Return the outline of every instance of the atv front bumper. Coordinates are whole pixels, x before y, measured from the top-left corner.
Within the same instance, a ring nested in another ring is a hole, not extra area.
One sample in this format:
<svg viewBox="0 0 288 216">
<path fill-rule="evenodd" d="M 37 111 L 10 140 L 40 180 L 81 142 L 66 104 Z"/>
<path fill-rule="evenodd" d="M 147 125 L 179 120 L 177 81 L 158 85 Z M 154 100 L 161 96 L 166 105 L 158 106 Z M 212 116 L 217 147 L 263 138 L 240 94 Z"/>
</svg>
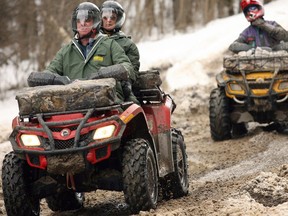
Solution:
<svg viewBox="0 0 288 216">
<path fill-rule="evenodd" d="M 50 157 L 60 155 L 73 155 L 82 154 L 86 159 L 88 161 L 93 164 L 110 157 L 111 152 L 119 148 L 124 131 L 127 125 L 116 115 L 92 121 L 90 119 L 94 111 L 93 109 L 87 111 L 83 118 L 76 118 L 71 120 L 50 122 L 45 121 L 42 114 L 37 114 L 36 117 L 41 127 L 32 127 L 28 124 L 20 125 L 20 124 L 15 127 L 9 138 L 13 149 L 16 154 L 24 155 L 27 161 L 31 166 L 43 169 L 45 169 L 47 165 L 47 158 Z M 112 136 L 108 138 L 97 140 L 93 139 L 93 135 L 97 129 L 109 125 L 115 125 L 115 130 Z M 33 135 L 37 136 L 40 142 L 40 146 L 24 146 L 20 136 L 24 134 Z M 66 137 L 68 132 L 69 138 Z"/>
</svg>

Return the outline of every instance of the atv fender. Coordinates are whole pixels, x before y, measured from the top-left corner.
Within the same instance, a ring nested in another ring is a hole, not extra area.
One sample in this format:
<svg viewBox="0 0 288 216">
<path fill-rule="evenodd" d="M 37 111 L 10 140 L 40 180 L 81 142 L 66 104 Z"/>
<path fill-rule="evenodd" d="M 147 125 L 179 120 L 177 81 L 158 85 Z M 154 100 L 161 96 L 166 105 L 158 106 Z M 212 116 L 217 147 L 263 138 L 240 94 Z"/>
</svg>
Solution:
<svg viewBox="0 0 288 216">
<path fill-rule="evenodd" d="M 216 75 L 217 86 L 218 85 L 220 87 L 225 87 L 226 83 L 225 78 L 224 80 L 224 76 L 227 74 L 225 73 L 227 72 L 223 71 L 222 72 Z"/>
<path fill-rule="evenodd" d="M 161 178 L 175 170 L 173 162 L 172 144 L 171 127 L 171 114 L 175 106 L 173 103 L 173 101 L 169 95 L 164 95 L 162 103 L 158 104 L 158 106 L 147 104 L 143 105 L 143 109 L 145 112 L 149 127 L 150 132 L 154 140 L 157 149 L 158 157 L 158 161 L 161 168 L 159 171 L 159 175 Z"/>
<path fill-rule="evenodd" d="M 154 153 L 158 169 L 159 171 L 159 167 L 157 150 L 155 142 L 149 130 L 148 122 L 144 111 L 140 106 L 136 104 L 133 104 L 127 108 L 120 116 L 120 118 L 126 125 L 126 127 L 124 133 L 125 136 L 129 137 L 129 139 L 138 138 L 142 138 L 148 141 L 152 148 Z"/>
</svg>

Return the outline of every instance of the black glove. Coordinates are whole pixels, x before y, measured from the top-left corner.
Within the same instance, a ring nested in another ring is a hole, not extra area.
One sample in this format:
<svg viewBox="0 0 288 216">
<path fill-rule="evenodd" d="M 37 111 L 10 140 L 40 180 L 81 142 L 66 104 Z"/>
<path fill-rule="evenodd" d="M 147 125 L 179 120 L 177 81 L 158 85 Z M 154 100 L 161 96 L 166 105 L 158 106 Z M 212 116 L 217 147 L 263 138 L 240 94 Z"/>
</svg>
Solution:
<svg viewBox="0 0 288 216">
<path fill-rule="evenodd" d="M 117 80 L 128 80 L 128 72 L 124 66 L 120 64 L 115 64 L 117 65 L 113 65 L 106 67 L 101 67 L 97 72 L 92 74 L 89 78 L 92 79 L 111 78 L 113 78 Z"/>
<path fill-rule="evenodd" d="M 132 86 L 130 82 L 128 81 L 122 81 L 121 84 L 123 92 L 125 98 L 129 98 L 130 95 L 132 91 Z"/>
<path fill-rule="evenodd" d="M 48 85 L 52 85 L 54 80 L 55 76 L 53 73 L 39 72 L 32 72 L 28 77 L 27 82 L 29 87 L 41 86 Z"/>
<path fill-rule="evenodd" d="M 29 88 L 30 87 L 40 86 L 49 85 L 63 85 L 71 83 L 70 79 L 66 76 L 61 76 L 57 74 L 52 73 L 48 71 L 44 71 L 44 72 L 31 72 L 27 80 Z"/>
<path fill-rule="evenodd" d="M 278 51 L 283 50 L 288 51 L 288 42 L 283 42 L 279 43 L 278 45 L 276 45 L 272 48 L 274 51 Z"/>
<path fill-rule="evenodd" d="M 235 42 L 234 42 L 229 46 L 229 50 L 235 53 L 238 53 L 242 51 L 247 51 L 251 49 L 252 47 L 253 46 L 245 43 Z"/>
<path fill-rule="evenodd" d="M 265 25 L 265 22 L 263 18 L 259 18 L 250 23 L 254 26 L 258 26 L 258 27 L 263 25 L 264 23 Z"/>
<path fill-rule="evenodd" d="M 266 32 L 272 37 L 278 40 L 283 40 L 280 38 L 284 37 L 281 35 L 284 34 L 283 31 L 285 32 L 285 30 L 275 26 L 267 22 L 262 18 L 259 18 L 252 22 L 251 23 L 252 25 L 257 27 Z"/>
<path fill-rule="evenodd" d="M 55 77 L 53 83 L 53 85 L 64 85 L 69 84 L 71 83 L 71 79 L 70 81 L 69 77 L 65 76 L 58 76 L 60 77 Z"/>
</svg>

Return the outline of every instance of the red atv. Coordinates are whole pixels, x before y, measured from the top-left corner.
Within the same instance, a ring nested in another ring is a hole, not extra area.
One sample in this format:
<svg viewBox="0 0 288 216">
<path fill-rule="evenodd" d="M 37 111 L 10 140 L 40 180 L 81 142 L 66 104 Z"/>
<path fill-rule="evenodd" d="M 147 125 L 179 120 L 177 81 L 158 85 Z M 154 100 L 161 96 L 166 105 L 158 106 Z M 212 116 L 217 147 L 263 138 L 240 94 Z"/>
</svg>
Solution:
<svg viewBox="0 0 288 216">
<path fill-rule="evenodd" d="M 26 88 L 16 96 L 19 106 L 19 115 L 13 121 L 13 131 L 10 137 L 13 150 L 5 156 L 2 169 L 2 183 L 5 206 L 8 215 L 40 215 L 40 199 L 45 198 L 50 209 L 54 211 L 74 210 L 83 207 L 84 193 L 100 189 L 124 192 L 125 200 L 133 214 L 143 210 L 148 210 L 156 207 L 160 194 L 169 197 L 177 198 L 188 194 L 188 181 L 186 149 L 183 136 L 180 131 L 171 127 L 171 115 L 175 107 L 173 100 L 156 85 L 141 87 L 141 78 L 139 86 L 135 93 L 142 106 L 129 102 L 115 103 L 115 79 L 107 78 L 106 79 L 79 81 L 64 86 L 52 85 Z M 157 72 L 140 73 L 140 77 L 159 76 Z"/>
</svg>

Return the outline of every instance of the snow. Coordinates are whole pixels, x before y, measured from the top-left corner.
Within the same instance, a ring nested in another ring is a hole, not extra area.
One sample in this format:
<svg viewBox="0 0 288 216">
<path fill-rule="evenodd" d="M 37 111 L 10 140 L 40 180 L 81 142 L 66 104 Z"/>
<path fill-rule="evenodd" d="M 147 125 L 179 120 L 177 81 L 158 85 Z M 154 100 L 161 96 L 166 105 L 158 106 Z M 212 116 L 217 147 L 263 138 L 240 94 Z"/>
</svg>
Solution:
<svg viewBox="0 0 288 216">
<path fill-rule="evenodd" d="M 207 69 L 204 68 L 202 63 L 206 61 L 210 61 L 216 58 L 222 57 L 228 47 L 249 24 L 242 13 L 231 17 L 216 20 L 209 23 L 200 30 L 185 34 L 170 35 L 161 40 L 144 42 L 137 44 L 140 52 L 141 70 L 147 70 L 153 67 L 159 67 L 170 64 L 173 66 L 168 69 L 166 77 L 169 90 L 178 89 L 196 85 L 205 85 L 209 84 L 210 80 Z M 265 20 L 274 20 L 284 27 L 286 29 L 288 29 L 287 9 L 288 0 L 277 0 L 264 6 L 265 7 Z M 0 117 L 0 126 L 10 126 L 12 118 L 18 114 L 17 102 L 15 99 L 15 95 L 7 96 L 8 100 L 0 101 L 1 112 Z M 6 76 L 6 79 L 0 79 L 0 86 L 4 86 L 6 82 L 13 83 L 14 80 L 7 81 L 7 77 L 13 79 L 13 77 Z M 9 67 L 5 69 L 6 74 L 14 74 L 11 72 L 9 73 Z M 222 68 L 215 68 L 215 70 L 219 70 Z M 2 74 L 0 78 L 4 78 Z"/>
<path fill-rule="evenodd" d="M 18 115 L 18 107 L 17 102 L 15 99 L 15 97 L 11 91 L 7 96 L 7 99 L 2 101 L 0 100 L 1 113 L 0 116 L 0 131 L 1 129 L 0 142 L 2 136 L 6 136 L 11 131 L 12 133 L 12 119 L 16 116 Z"/>
</svg>

